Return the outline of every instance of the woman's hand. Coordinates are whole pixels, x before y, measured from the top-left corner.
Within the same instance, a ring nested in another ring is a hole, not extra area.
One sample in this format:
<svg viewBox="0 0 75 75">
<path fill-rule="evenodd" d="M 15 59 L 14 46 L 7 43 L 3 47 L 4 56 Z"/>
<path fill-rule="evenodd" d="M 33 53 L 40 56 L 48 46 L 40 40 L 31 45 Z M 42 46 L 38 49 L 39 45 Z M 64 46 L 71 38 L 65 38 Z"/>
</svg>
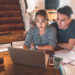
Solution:
<svg viewBox="0 0 75 75">
<path fill-rule="evenodd" d="M 30 49 L 26 46 L 22 47 L 27 50 Z"/>
<path fill-rule="evenodd" d="M 32 43 L 30 46 L 31 49 L 35 49 L 35 45 Z"/>
</svg>

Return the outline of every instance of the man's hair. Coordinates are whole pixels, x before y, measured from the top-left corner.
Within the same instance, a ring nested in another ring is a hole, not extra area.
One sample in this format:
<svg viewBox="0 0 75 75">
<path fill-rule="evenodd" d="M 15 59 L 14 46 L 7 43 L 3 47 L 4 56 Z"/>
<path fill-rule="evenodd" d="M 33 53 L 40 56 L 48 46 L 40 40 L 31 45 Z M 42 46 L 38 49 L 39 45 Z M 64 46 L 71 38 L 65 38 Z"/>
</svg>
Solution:
<svg viewBox="0 0 75 75">
<path fill-rule="evenodd" d="M 57 13 L 63 14 L 69 17 L 71 17 L 71 16 L 73 13 L 72 8 L 68 6 L 66 6 L 59 8 L 57 11 Z"/>
<path fill-rule="evenodd" d="M 36 13 L 35 17 L 37 17 L 39 15 L 43 16 L 46 20 L 48 20 L 48 16 L 46 11 L 42 9 L 43 10 L 38 10 Z"/>
</svg>

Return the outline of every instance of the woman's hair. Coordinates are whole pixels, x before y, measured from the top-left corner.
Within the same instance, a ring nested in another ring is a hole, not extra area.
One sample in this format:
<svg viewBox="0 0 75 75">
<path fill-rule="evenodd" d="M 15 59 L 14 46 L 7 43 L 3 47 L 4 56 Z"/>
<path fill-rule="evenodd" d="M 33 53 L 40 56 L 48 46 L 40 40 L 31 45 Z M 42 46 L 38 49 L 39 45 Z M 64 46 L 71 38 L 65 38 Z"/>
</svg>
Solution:
<svg viewBox="0 0 75 75">
<path fill-rule="evenodd" d="M 44 10 L 38 10 L 36 13 L 35 18 L 39 15 L 43 16 L 48 22 L 48 16 L 46 11 Z"/>
<path fill-rule="evenodd" d="M 57 11 L 57 13 L 64 14 L 69 17 L 71 17 L 71 16 L 73 13 L 72 8 L 68 6 L 66 6 L 59 8 Z"/>
</svg>

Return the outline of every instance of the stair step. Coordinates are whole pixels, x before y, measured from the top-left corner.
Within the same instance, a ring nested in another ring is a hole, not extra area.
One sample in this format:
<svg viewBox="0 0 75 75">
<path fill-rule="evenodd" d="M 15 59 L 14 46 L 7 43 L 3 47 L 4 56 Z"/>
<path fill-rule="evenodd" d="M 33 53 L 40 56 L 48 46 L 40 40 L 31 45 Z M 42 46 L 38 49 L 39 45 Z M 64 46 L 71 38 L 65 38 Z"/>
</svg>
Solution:
<svg viewBox="0 0 75 75">
<path fill-rule="evenodd" d="M 11 16 L 16 17 L 22 16 L 21 15 L 21 13 L 20 12 L 14 13 L 16 12 L 12 13 L 6 13 L 0 14 L 0 17 L 13 17 Z"/>
<path fill-rule="evenodd" d="M 24 26 L 23 23 L 16 23 L 14 24 L 3 24 L 1 25 L 0 23 L 0 29 L 2 27 L 20 27 L 22 25 L 23 26 Z M 19 25 L 20 25 L 20 26 L 19 26 Z"/>
<path fill-rule="evenodd" d="M 0 10 L 0 14 L 5 13 L 3 14 L 7 13 L 11 14 L 9 13 L 17 13 L 22 11 L 19 10 L 15 10 L 17 11 L 11 10 L 2 10 L 4 11 Z"/>
<path fill-rule="evenodd" d="M 4 5 L 0 5 L 0 11 L 3 10 L 20 10 L 20 7 L 18 3 L 18 5 L 14 4 L 15 5 L 8 4 L 10 5 L 6 5 L 2 4 Z"/>
<path fill-rule="evenodd" d="M 12 0 L 8 1 L 5 1 L 1 0 L 3 1 L 0 0 L 0 6 L 2 4 L 6 4 L 4 5 L 9 4 L 19 4 L 19 1 L 17 0 L 13 1 L 15 0 L 10 1 Z"/>
<path fill-rule="evenodd" d="M 20 10 L 15 10 L 17 11 L 12 10 L 10 11 L 0 11 L 0 17 L 7 17 L 16 16 L 14 17 L 18 16 L 21 16 L 22 15 Z"/>
<path fill-rule="evenodd" d="M 12 33 L 10 32 L 6 32 L 4 33 L 0 33 L 0 37 L 2 35 L 8 35 Z"/>
<path fill-rule="evenodd" d="M 17 19 L 15 20 L 4 20 L 0 21 L 0 24 L 8 24 L 12 23 L 10 24 L 16 23 L 20 22 L 19 23 L 24 21 L 21 19 Z"/>
<path fill-rule="evenodd" d="M 15 24 L 6 24 L 0 25 L 0 31 L 4 31 L 13 30 L 20 29 L 24 29 L 24 24 L 22 23 L 19 23 Z"/>
<path fill-rule="evenodd" d="M 16 1 L 19 2 L 19 0 L 4 0 L 0 0 L 0 2 L 7 2 L 5 1 L 10 2 L 14 1 L 13 2 L 15 3 Z"/>
<path fill-rule="evenodd" d="M 5 18 L 0 18 L 0 21 L 5 21 L 6 20 L 7 21 L 16 20 L 20 19 L 21 21 L 22 17 L 3 17 Z"/>
</svg>

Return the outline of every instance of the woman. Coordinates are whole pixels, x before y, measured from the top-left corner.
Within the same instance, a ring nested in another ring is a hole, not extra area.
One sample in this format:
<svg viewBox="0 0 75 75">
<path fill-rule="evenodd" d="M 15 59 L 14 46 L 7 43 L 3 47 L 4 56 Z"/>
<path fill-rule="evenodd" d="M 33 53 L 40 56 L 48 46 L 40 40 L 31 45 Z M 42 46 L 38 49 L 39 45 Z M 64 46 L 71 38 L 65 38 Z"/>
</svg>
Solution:
<svg viewBox="0 0 75 75">
<path fill-rule="evenodd" d="M 54 50 L 54 48 L 56 45 L 56 31 L 52 26 L 48 26 L 48 18 L 47 14 L 45 10 L 40 10 L 36 13 L 35 17 L 35 21 L 36 25 L 29 30 L 26 36 L 25 42 L 24 45 L 25 50 L 26 49 L 30 48 L 31 49 L 45 50 Z"/>
</svg>

